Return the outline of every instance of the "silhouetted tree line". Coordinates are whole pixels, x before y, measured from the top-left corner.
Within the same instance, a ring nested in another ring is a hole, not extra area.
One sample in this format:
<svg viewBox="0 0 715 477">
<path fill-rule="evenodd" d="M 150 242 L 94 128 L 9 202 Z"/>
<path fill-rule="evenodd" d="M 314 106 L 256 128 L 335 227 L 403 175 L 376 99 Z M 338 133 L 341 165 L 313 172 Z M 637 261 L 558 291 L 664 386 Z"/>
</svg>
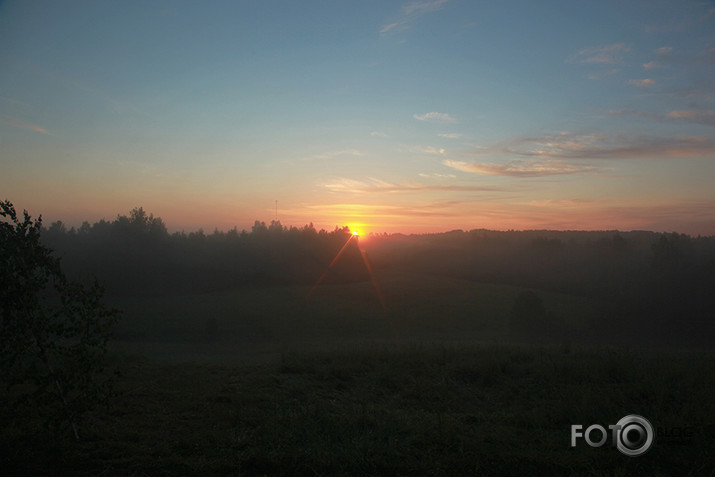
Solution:
<svg viewBox="0 0 715 477">
<path fill-rule="evenodd" d="M 55 222 L 42 231 L 43 242 L 60 256 L 67 273 L 81 280 L 97 279 L 106 286 L 108 293 L 114 295 L 138 295 L 164 293 L 168 294 L 201 292 L 245 286 L 313 283 L 325 270 L 332 259 L 351 236 L 348 227 L 337 228 L 333 231 L 317 230 L 310 224 L 300 228 L 283 226 L 279 221 L 272 221 L 269 225 L 256 221 L 250 232 L 233 229 L 226 232 L 216 230 L 208 235 L 203 231 L 169 233 L 161 218 L 148 214 L 141 208 L 134 208 L 128 216 L 120 215 L 113 221 L 101 220 L 91 225 L 86 221 L 78 228 L 66 228 L 62 222 Z M 351 244 L 339 261 L 330 271 L 325 283 L 364 280 L 367 276 L 356 244 Z"/>
<path fill-rule="evenodd" d="M 423 273 L 572 294 L 591 298 L 599 304 L 601 319 L 587 331 L 592 339 L 619 337 L 626 342 L 631 339 L 715 342 L 715 237 L 695 237 L 674 233 L 601 231 L 495 231 L 479 230 L 419 235 L 374 235 L 360 245 L 367 249 L 374 270 L 381 271 L 392 269 L 410 273 Z M 243 286 L 314 284 L 350 237 L 348 227 L 317 231 L 311 224 L 298 228 L 256 221 L 251 230 L 179 232 L 170 234 L 162 220 L 137 207 L 128 215 L 68 229 L 58 221 L 42 231 L 43 241 L 61 256 L 66 273 L 81 280 L 98 278 L 112 295 L 170 294 L 201 292 Z M 355 240 L 326 278 L 325 284 L 369 280 Z M 519 310 L 541 310 L 531 297 L 522 299 Z M 520 311 L 518 320 L 529 320 L 522 315 L 532 315 L 537 322 L 550 313 Z M 548 323 L 538 329 L 549 329 Z"/>
</svg>

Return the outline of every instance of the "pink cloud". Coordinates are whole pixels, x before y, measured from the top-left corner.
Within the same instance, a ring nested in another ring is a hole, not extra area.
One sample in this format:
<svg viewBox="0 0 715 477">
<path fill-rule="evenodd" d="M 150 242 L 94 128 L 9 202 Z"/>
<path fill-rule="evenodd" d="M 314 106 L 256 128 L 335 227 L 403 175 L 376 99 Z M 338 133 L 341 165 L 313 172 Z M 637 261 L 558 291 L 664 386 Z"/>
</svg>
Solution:
<svg viewBox="0 0 715 477">
<path fill-rule="evenodd" d="M 596 170 L 596 168 L 588 165 L 569 162 L 552 160 L 542 161 L 525 161 L 521 160 L 511 161 L 507 163 L 489 163 L 477 162 L 469 163 L 462 161 L 444 160 L 443 164 L 449 167 L 465 172 L 488 175 L 497 175 L 519 177 L 538 177 L 552 175 L 573 174 L 591 172 Z"/>
<path fill-rule="evenodd" d="M 644 79 L 632 79 L 628 81 L 628 84 L 632 86 L 639 87 L 646 87 L 651 86 L 656 84 L 656 81 L 654 79 L 646 78 Z"/>
<path fill-rule="evenodd" d="M 22 122 L 17 120 L 11 119 L 5 119 L 5 122 L 16 127 L 26 129 L 43 134 L 51 136 L 55 135 L 43 128 L 38 126 Z"/>
</svg>

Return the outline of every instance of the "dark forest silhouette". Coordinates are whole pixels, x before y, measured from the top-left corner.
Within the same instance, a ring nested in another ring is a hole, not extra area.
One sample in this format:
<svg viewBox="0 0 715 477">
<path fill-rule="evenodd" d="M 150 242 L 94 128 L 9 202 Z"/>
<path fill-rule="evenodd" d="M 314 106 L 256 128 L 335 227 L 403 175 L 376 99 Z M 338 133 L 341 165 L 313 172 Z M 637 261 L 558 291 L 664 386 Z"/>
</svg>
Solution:
<svg viewBox="0 0 715 477">
<path fill-rule="evenodd" d="M 416 275 L 442 276 L 588 297 L 599 304 L 599 317 L 579 336 L 565 335 L 550 312 L 539 308 L 538 297 L 516 297 L 509 334 L 515 339 L 587 339 L 692 344 L 711 346 L 715 334 L 715 237 L 695 237 L 674 233 L 599 231 L 495 231 L 479 230 L 419 235 L 373 235 L 358 245 L 366 250 L 376 274 L 397 270 Z M 100 279 L 110 296 L 140 296 L 185 294 L 245 287 L 314 284 L 351 234 L 347 226 L 330 231 L 316 230 L 311 224 L 298 228 L 256 221 L 251 231 L 178 232 L 171 234 L 162 220 L 137 207 L 128 215 L 68 229 L 58 221 L 42 231 L 44 243 L 57 252 L 67 273 L 80 280 Z M 355 240 L 330 273 L 324 284 L 361 282 L 370 279 Z"/>
<path fill-rule="evenodd" d="M 351 235 L 348 227 L 338 228 L 331 232 L 317 231 L 311 224 L 300 228 L 286 228 L 278 221 L 273 221 L 268 225 L 257 220 L 250 232 L 233 229 L 227 232 L 215 230 L 211 235 L 202 231 L 169 233 L 161 218 L 148 214 L 141 208 L 134 208 L 128 216 L 119 215 L 113 222 L 102 220 L 91 225 L 85 221 L 79 229 L 67 228 L 60 222 L 54 223 L 42 233 L 46 243 L 60 254 L 68 270 L 81 278 L 97 276 L 111 294 L 140 294 L 205 292 L 236 287 L 285 284 L 307 284 L 315 280 Z M 352 246 L 332 271 L 329 282 L 343 282 L 367 279 L 357 248 Z"/>
</svg>

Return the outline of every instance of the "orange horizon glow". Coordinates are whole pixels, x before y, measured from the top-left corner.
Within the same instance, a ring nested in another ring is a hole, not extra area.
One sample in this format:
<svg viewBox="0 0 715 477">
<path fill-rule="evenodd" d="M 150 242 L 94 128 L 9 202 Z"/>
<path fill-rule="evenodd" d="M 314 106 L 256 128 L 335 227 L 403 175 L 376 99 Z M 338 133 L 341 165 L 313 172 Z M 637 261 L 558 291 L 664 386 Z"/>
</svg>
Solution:
<svg viewBox="0 0 715 477">
<path fill-rule="evenodd" d="M 714 200 L 693 201 L 673 200 L 650 202 L 643 200 L 618 201 L 605 199 L 587 201 L 547 200 L 532 199 L 528 201 L 498 202 L 424 203 L 409 207 L 404 205 L 345 203 L 340 204 L 310 205 L 298 204 L 291 208 L 280 208 L 278 218 L 283 226 L 300 228 L 312 223 L 317 230 L 332 230 L 345 227 L 367 241 L 372 234 L 426 234 L 462 230 L 484 229 L 497 231 L 516 230 L 577 230 L 590 231 L 603 230 L 671 232 L 711 236 L 715 236 Z M 46 197 L 24 197 L 20 194 L 8 194 L 7 198 L 20 210 L 26 209 L 34 218 L 41 215 L 46 226 L 60 219 L 67 227 L 79 228 L 84 220 L 92 224 L 103 219 L 112 221 L 119 215 L 127 215 L 134 207 L 141 207 L 149 214 L 161 218 L 170 232 L 191 232 L 201 229 L 208 233 L 214 230 L 227 231 L 234 228 L 249 231 L 256 220 L 269 222 L 275 218 L 275 211 L 265 206 L 265 201 L 258 202 L 248 201 L 238 206 L 228 201 L 215 205 L 209 196 L 194 202 L 183 200 L 171 202 L 163 198 L 149 197 L 121 198 L 111 201 L 51 201 Z"/>
</svg>

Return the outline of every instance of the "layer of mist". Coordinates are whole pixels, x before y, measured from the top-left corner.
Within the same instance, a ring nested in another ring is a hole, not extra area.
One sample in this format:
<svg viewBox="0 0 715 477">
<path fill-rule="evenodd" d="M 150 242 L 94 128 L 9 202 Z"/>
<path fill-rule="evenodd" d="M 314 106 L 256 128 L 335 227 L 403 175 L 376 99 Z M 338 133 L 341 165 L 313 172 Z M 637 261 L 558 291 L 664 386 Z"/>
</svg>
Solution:
<svg viewBox="0 0 715 477">
<path fill-rule="evenodd" d="M 372 340 L 402 338 L 415 340 L 462 339 L 520 342 L 672 347 L 711 347 L 715 336 L 715 239 L 672 233 L 601 231 L 506 231 L 473 230 L 421 235 L 373 235 L 357 239 L 346 226 L 332 231 L 316 230 L 311 224 L 298 228 L 256 221 L 251 231 L 169 233 L 162 220 L 138 208 L 111 221 L 104 220 L 75 229 L 56 221 L 43 231 L 43 241 L 60 256 L 67 274 L 82 281 L 96 278 L 106 286 L 108 298 L 125 310 L 125 319 L 117 334 L 117 339 L 166 341 L 234 335 L 239 342 L 285 342 L 295 339 L 330 342 L 348 336 Z"/>
</svg>

